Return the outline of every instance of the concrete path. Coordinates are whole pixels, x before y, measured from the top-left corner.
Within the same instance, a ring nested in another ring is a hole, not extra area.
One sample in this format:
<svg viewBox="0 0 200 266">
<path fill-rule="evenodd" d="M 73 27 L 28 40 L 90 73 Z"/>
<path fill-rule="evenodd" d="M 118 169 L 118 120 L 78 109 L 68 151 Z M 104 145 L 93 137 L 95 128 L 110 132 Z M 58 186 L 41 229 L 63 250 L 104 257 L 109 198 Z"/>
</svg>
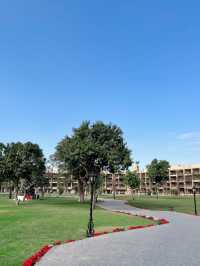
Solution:
<svg viewBox="0 0 200 266">
<path fill-rule="evenodd" d="M 143 214 L 153 216 L 160 218 L 165 218 L 169 220 L 170 224 L 152 227 L 140 230 L 136 230 L 117 233 L 106 235 L 91 239 L 87 239 L 69 244 L 57 246 L 48 252 L 36 266 L 112 266 L 184 266 L 200 266 L 200 217 L 172 212 L 143 210 L 128 206 L 123 201 L 106 200 L 98 205 L 102 207 L 111 210 L 127 211 L 136 214 Z"/>
</svg>

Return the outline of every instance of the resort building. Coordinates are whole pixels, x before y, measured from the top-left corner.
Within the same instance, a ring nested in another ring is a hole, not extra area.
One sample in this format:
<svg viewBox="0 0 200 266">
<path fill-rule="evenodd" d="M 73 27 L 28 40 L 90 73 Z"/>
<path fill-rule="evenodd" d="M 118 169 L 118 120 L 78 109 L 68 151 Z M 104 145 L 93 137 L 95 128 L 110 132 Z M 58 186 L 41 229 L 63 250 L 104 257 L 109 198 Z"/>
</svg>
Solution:
<svg viewBox="0 0 200 266">
<path fill-rule="evenodd" d="M 172 165 L 169 170 L 169 179 L 158 188 L 159 194 L 168 195 L 172 194 L 173 195 L 189 195 L 193 193 L 193 187 L 197 188 L 196 189 L 196 193 L 200 195 L 200 164 L 192 164 L 188 165 Z M 148 194 L 155 193 L 156 189 L 154 183 L 153 185 L 148 175 L 146 169 L 145 171 L 141 171 L 139 172 L 140 180 L 140 193 L 144 194 Z"/>
<path fill-rule="evenodd" d="M 123 182 L 123 178 L 121 174 L 115 174 L 117 175 L 109 174 L 110 173 L 106 174 L 102 185 L 102 192 L 105 194 L 112 194 L 115 190 L 116 194 L 126 194 L 128 190 L 127 187 L 128 186 L 125 186 Z"/>
<path fill-rule="evenodd" d="M 172 165 L 169 170 L 169 176 L 168 180 L 161 185 L 156 188 L 155 184 L 152 183 L 148 175 L 147 170 L 141 171 L 138 164 L 137 164 L 132 167 L 132 171 L 138 172 L 140 180 L 140 188 L 135 190 L 135 193 L 139 194 L 148 195 L 156 194 L 157 189 L 160 195 L 192 195 L 194 186 L 196 189 L 196 193 L 200 195 L 200 164 L 180 165 Z M 49 185 L 44 188 L 45 192 L 50 193 L 57 193 L 61 194 L 63 193 L 74 194 L 78 192 L 78 182 L 71 176 L 67 176 L 61 175 L 55 170 L 50 170 L 48 169 L 46 174 L 47 174 L 49 181 Z M 101 192 L 105 194 L 111 194 L 115 191 L 116 194 L 130 194 L 130 190 L 123 182 L 123 174 L 117 174 L 105 173 L 104 178 L 101 189 Z M 9 192 L 9 184 L 6 182 L 2 182 L 0 185 L 0 192 Z M 11 189 L 14 190 L 14 188 Z"/>
</svg>

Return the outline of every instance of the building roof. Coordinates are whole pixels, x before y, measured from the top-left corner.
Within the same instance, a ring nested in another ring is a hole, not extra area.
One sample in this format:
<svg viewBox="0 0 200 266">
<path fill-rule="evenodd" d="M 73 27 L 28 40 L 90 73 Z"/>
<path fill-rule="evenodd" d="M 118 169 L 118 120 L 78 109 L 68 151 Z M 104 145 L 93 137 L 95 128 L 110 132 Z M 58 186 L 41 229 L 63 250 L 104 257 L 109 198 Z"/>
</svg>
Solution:
<svg viewBox="0 0 200 266">
<path fill-rule="evenodd" d="M 191 169 L 200 168 L 200 163 L 196 163 L 198 164 L 181 164 L 171 165 L 170 170 L 174 170 L 185 169 Z"/>
<path fill-rule="evenodd" d="M 195 163 L 197 164 L 175 164 L 170 166 L 170 170 L 176 170 L 191 169 L 196 169 L 196 168 L 200 169 L 200 163 Z M 143 169 L 145 170 L 141 169 L 140 168 L 140 173 L 145 173 L 147 172 L 147 168 Z"/>
</svg>

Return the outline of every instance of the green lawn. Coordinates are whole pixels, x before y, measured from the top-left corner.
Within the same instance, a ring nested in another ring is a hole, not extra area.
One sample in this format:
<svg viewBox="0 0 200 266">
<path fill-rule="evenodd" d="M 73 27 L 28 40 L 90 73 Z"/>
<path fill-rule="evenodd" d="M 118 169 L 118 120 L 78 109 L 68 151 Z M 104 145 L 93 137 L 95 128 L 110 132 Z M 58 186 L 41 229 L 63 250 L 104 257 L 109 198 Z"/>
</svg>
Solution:
<svg viewBox="0 0 200 266">
<path fill-rule="evenodd" d="M 166 197 L 161 196 L 157 199 L 156 197 L 146 196 L 142 196 L 144 197 L 135 197 L 134 201 L 129 198 L 128 202 L 131 205 L 139 208 L 143 208 L 157 210 L 172 210 L 185 213 L 194 214 L 194 202 L 193 197 Z M 197 197 L 197 211 L 199 215 L 200 213 L 200 197 Z"/>
<path fill-rule="evenodd" d="M 11 266 L 21 265 L 21 262 L 39 249 L 43 245 L 48 244 L 56 240 L 80 239 L 85 237 L 87 227 L 89 206 L 88 203 L 79 204 L 76 199 L 68 198 L 49 198 L 42 200 L 21 203 L 17 208 L 14 201 L 1 196 L 0 197 L 0 230 L 1 234 L 0 241 L 0 266 Z M 99 230 L 119 226 L 140 225 L 144 225 L 152 223 L 152 221 L 137 217 L 133 217 L 126 215 L 116 214 L 97 208 L 94 212 L 94 217 L 95 229 Z"/>
<path fill-rule="evenodd" d="M 156 210 L 171 210 L 173 209 L 174 211 L 192 214 L 194 214 L 194 201 L 192 196 L 159 196 L 158 200 L 155 196 L 135 196 L 133 201 L 130 196 L 124 195 L 117 195 L 116 199 L 127 200 L 129 204 L 136 207 L 141 208 Z M 196 198 L 198 215 L 200 215 L 200 198 L 198 195 Z M 103 195 L 102 198 L 112 198 L 112 196 L 110 195 Z"/>
</svg>

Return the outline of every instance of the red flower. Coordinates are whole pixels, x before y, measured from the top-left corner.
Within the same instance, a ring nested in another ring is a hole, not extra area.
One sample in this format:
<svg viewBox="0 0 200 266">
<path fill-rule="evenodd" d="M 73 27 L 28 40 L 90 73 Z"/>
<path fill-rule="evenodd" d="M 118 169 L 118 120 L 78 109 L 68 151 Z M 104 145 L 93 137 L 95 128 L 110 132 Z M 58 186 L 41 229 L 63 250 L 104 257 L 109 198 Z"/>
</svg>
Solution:
<svg viewBox="0 0 200 266">
<path fill-rule="evenodd" d="M 165 219 L 160 219 L 159 222 L 160 225 L 167 224 L 169 223 L 169 221 Z"/>
<path fill-rule="evenodd" d="M 93 236 L 94 237 L 100 236 L 104 234 L 104 232 L 95 232 Z"/>
<path fill-rule="evenodd" d="M 28 259 L 24 261 L 22 265 L 25 266 L 32 266 L 43 256 L 53 247 L 47 245 L 43 247 L 37 252 L 29 258 Z"/>
<path fill-rule="evenodd" d="M 151 227 L 155 225 L 153 224 L 149 224 L 149 225 L 144 226 L 146 227 Z"/>
<path fill-rule="evenodd" d="M 115 228 L 115 230 L 114 228 L 112 232 L 120 232 L 126 230 L 123 228 Z"/>
<path fill-rule="evenodd" d="M 65 240 L 64 243 L 68 243 L 75 242 L 75 240 Z"/>
<path fill-rule="evenodd" d="M 25 266 L 32 266 L 33 264 L 32 258 L 31 260 L 30 258 L 28 259 L 25 261 L 24 261 L 22 265 Z"/>
<path fill-rule="evenodd" d="M 144 228 L 146 226 L 130 226 L 129 225 L 128 230 L 132 230 Z"/>
</svg>

